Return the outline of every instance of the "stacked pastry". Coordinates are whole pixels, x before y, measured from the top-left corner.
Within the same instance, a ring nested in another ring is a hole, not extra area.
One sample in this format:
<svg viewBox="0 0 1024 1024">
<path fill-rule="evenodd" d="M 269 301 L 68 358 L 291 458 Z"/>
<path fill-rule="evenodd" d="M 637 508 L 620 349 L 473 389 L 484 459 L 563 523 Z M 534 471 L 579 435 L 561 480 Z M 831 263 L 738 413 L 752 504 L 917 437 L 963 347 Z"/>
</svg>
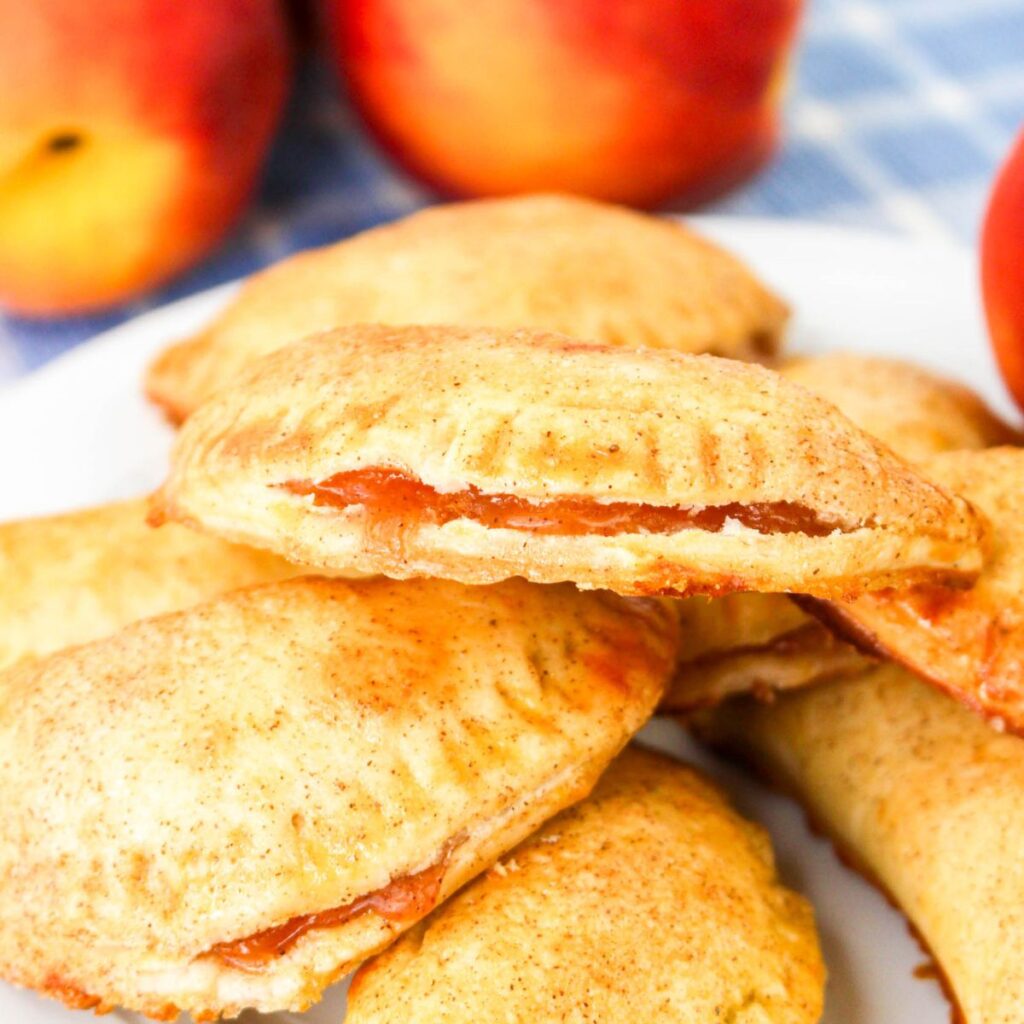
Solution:
<svg viewBox="0 0 1024 1024">
<path fill-rule="evenodd" d="M 1018 482 L 1024 463 L 1009 431 L 970 394 L 904 365 L 836 356 L 756 366 L 777 358 L 787 310 L 732 257 L 674 224 L 583 201 L 541 197 L 441 207 L 282 264 L 253 279 L 208 330 L 169 349 L 152 367 L 146 388 L 181 426 L 167 480 L 145 511 L 143 500 L 1 528 L 0 787 L 5 794 L 0 852 L 0 975 L 82 1008 L 128 1007 L 158 1019 L 304 1008 L 361 963 L 348 1000 L 352 1021 L 815 1022 L 822 1012 L 824 972 L 809 904 L 777 879 L 768 839 L 692 769 L 628 742 L 656 710 L 692 717 L 702 735 L 745 756 L 797 793 L 848 854 L 898 899 L 934 951 L 969 1024 L 1019 1019 L 1022 873 L 1011 854 L 1024 823 L 1024 748 L 983 721 L 1023 726 Z"/>
</svg>

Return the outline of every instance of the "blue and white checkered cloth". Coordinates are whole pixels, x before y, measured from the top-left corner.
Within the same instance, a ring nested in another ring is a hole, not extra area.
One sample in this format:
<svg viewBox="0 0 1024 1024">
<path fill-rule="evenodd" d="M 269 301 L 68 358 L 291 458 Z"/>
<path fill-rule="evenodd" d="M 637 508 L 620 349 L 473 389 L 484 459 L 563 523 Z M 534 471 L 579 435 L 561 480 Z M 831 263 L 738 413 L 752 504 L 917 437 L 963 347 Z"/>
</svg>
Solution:
<svg viewBox="0 0 1024 1024">
<path fill-rule="evenodd" d="M 990 179 L 1024 121 L 1024 0 L 810 0 L 787 115 L 785 142 L 774 163 L 754 181 L 712 208 L 719 212 L 816 219 L 911 233 L 923 237 L 971 243 L 976 236 Z M 287 121 L 273 153 L 256 204 L 230 238 L 202 264 L 145 300 L 100 316 L 44 321 L 0 317 L 0 384 L 21 375 L 105 329 L 148 308 L 253 271 L 297 249 L 331 241 L 420 207 L 431 198 L 386 162 L 341 104 L 329 74 L 309 67 L 302 74 Z"/>
</svg>

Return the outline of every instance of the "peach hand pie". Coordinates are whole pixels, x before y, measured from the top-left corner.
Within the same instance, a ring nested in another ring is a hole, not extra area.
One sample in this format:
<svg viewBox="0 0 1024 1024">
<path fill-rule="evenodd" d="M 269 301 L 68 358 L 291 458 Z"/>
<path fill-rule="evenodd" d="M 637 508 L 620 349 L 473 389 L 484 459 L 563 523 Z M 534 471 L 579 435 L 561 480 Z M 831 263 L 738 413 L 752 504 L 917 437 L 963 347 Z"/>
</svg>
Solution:
<svg viewBox="0 0 1024 1024">
<path fill-rule="evenodd" d="M 826 614 L 859 639 L 864 646 L 883 652 L 946 690 L 1001 725 L 1016 732 L 1024 732 L 1024 478 L 1024 449 L 1004 447 L 974 452 L 950 452 L 936 456 L 923 467 L 931 479 L 969 499 L 989 522 L 985 565 L 977 581 L 969 589 L 953 589 L 937 585 L 920 585 L 903 591 L 887 590 L 827 607 Z"/>
<path fill-rule="evenodd" d="M 905 912 L 936 961 L 964 1024 L 1009 1024 L 1020 1021 L 1024 997 L 1024 744 L 1020 737 L 998 734 L 960 704 L 889 663 L 863 676 L 783 695 L 770 706 L 746 699 L 711 713 L 701 727 L 712 741 L 739 753 L 802 800 L 812 819 L 834 839 L 843 855 L 884 888 Z"/>
<path fill-rule="evenodd" d="M 566 1021 L 611 1024 L 709 1024 L 714 1021 L 756 1024 L 814 1024 L 822 1012 L 824 973 L 810 905 L 778 882 L 767 835 L 738 816 L 698 774 L 662 756 L 630 748 L 613 764 L 588 800 L 561 814 L 357 973 L 349 992 L 349 1024 L 472 1024 L 499 1020 L 506 1024 Z"/>
<path fill-rule="evenodd" d="M 0 669 L 25 656 L 40 656 L 70 645 L 104 637 L 134 620 L 184 608 L 236 587 L 279 579 L 297 574 L 293 566 L 264 552 L 227 543 L 180 527 L 157 531 L 146 525 L 146 502 L 140 498 L 63 514 L 0 524 Z"/>
<path fill-rule="evenodd" d="M 254 359 L 309 334 L 342 325 L 369 322 L 543 328 L 613 345 L 668 348 L 746 358 L 770 356 L 776 349 L 789 312 L 738 260 L 675 222 L 584 199 L 544 195 L 437 206 L 322 249 L 298 254 L 252 278 L 232 303 L 205 331 L 166 350 L 150 368 L 146 384 L 149 396 L 179 421 L 218 388 L 234 383 L 240 371 Z"/>
<path fill-rule="evenodd" d="M 202 1019 L 243 1009 L 305 1008 L 333 980 L 385 945 L 552 815 L 581 797 L 655 706 L 674 656 L 675 626 L 665 604 L 511 581 L 491 588 L 466 588 L 444 581 L 336 580 L 302 578 L 239 590 L 189 610 L 139 622 L 104 640 L 15 666 L 0 676 L 0 789 L 5 804 L 0 842 L 0 976 L 81 1007 L 123 1006 L 171 1020 L 181 1008 Z"/>
<path fill-rule="evenodd" d="M 737 594 L 712 602 L 696 597 L 680 607 L 683 622 L 680 666 L 663 704 L 664 710 L 680 712 L 714 704 L 733 693 L 752 692 L 764 695 L 866 670 L 873 660 L 799 610 L 783 595 Z M 982 448 L 1014 439 L 1014 432 L 991 412 L 977 395 L 966 388 L 902 361 L 840 353 L 789 359 L 778 372 L 830 401 L 859 427 L 914 464 L 945 450 Z"/>
<path fill-rule="evenodd" d="M 432 575 L 478 584 L 518 575 L 540 582 L 564 581 L 634 594 L 784 590 L 832 597 L 900 581 L 971 578 L 980 564 L 979 526 L 968 504 L 923 479 L 824 402 L 762 367 L 708 356 L 587 345 L 558 335 L 457 328 L 362 325 L 316 336 L 267 356 L 239 386 L 219 393 L 191 418 L 176 443 L 171 476 L 154 501 L 154 516 L 175 519 L 314 567 L 384 573 L 396 577 Z"/>
</svg>

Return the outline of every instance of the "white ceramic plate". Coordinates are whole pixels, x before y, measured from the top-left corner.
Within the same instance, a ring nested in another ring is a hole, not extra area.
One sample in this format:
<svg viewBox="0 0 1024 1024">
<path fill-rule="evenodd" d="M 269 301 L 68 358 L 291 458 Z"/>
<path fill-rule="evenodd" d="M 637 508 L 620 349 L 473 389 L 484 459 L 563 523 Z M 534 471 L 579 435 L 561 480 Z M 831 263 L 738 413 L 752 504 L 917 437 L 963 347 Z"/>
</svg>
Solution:
<svg viewBox="0 0 1024 1024">
<path fill-rule="evenodd" d="M 796 316 L 791 348 L 801 351 L 840 349 L 889 354 L 914 360 L 969 383 L 1008 415 L 1012 409 L 999 381 L 982 329 L 972 257 L 970 253 L 843 229 L 795 223 L 707 218 L 698 225 L 741 255 L 794 305 Z M 162 345 L 197 328 L 228 299 L 230 285 L 157 310 L 105 334 L 0 393 L 0 519 L 51 512 L 142 492 L 161 480 L 171 433 L 140 395 L 139 382 L 144 365 Z M 701 762 L 732 792 L 740 808 L 771 828 L 784 878 L 814 901 L 830 976 L 825 1024 L 891 1024 L 895 1021 L 947 1024 L 950 1010 L 933 982 L 917 980 L 912 972 L 925 959 L 907 932 L 906 923 L 873 889 L 839 865 L 829 846 L 809 833 L 797 808 L 694 749 L 671 723 L 655 722 L 644 732 L 647 740 Z M 86 1016 L 0 984 L 0 1020 L 6 1024 L 82 1024 Z M 340 1024 L 345 998 L 338 986 L 321 1005 L 305 1014 L 245 1015 L 246 1022 Z"/>
</svg>

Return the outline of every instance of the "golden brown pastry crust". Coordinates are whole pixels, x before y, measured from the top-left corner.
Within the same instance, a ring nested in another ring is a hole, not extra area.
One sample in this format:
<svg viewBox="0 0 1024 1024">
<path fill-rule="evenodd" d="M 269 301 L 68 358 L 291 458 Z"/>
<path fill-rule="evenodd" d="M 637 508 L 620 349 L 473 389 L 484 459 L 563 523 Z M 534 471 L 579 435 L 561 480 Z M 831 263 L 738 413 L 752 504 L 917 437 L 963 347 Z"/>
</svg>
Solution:
<svg viewBox="0 0 1024 1024">
<path fill-rule="evenodd" d="M 957 703 L 890 663 L 862 676 L 782 695 L 771 706 L 744 699 L 701 718 L 701 732 L 715 743 L 741 754 L 802 800 L 813 820 L 831 835 L 844 855 L 882 886 L 904 910 L 936 960 L 966 1024 L 1018 1024 L 1024 994 L 1024 740 L 999 734 Z"/>
<path fill-rule="evenodd" d="M 713 704 L 734 693 L 753 692 L 764 695 L 866 670 L 874 660 L 832 633 L 781 595 L 737 594 L 712 602 L 694 598 L 683 606 L 682 646 L 678 673 L 664 700 L 663 710 L 679 712 Z M 780 368 L 780 373 L 828 400 L 857 425 L 909 461 L 919 463 L 945 450 L 983 448 L 1015 438 L 1014 431 L 997 418 L 974 392 L 913 365 L 896 360 L 840 353 L 789 359 Z"/>
<path fill-rule="evenodd" d="M 556 335 L 449 328 L 363 325 L 310 338 L 267 356 L 239 386 L 221 393 L 191 418 L 176 444 L 171 475 L 154 503 L 156 513 L 318 568 L 345 568 L 400 577 L 428 574 L 479 584 L 519 574 L 540 583 L 565 580 L 624 593 L 721 593 L 739 589 L 786 590 L 829 596 L 909 580 L 972 576 L 980 563 L 979 527 L 968 505 L 924 480 L 822 401 L 761 367 L 729 360 L 652 350 L 638 352 L 587 345 Z M 791 505 L 828 524 L 829 533 L 761 532 L 729 518 L 725 528 L 567 536 L 488 526 L 469 517 L 439 524 L 414 514 L 380 524 L 365 504 L 323 508 L 291 485 L 324 482 L 338 473 L 381 468 L 406 474 L 442 494 L 472 489 L 536 503 L 566 498 L 649 506 L 655 509 Z"/>
<path fill-rule="evenodd" d="M 146 524 L 146 500 L 135 499 L 63 514 L 0 524 L 0 669 L 23 657 L 44 655 L 64 647 L 97 639 L 141 618 L 183 609 L 227 590 L 295 575 L 297 570 L 284 561 L 261 551 L 229 543 L 176 526 L 157 531 Z"/>
<path fill-rule="evenodd" d="M 322 330 L 353 323 L 439 323 L 543 328 L 613 345 L 668 348 L 743 358 L 762 358 L 776 352 L 789 311 L 737 259 L 675 222 L 580 198 L 544 195 L 440 205 L 327 247 L 293 256 L 251 279 L 236 298 L 205 331 L 166 350 L 150 368 L 146 384 L 148 395 L 180 421 L 217 389 L 232 383 L 249 363 L 288 342 Z"/>
<path fill-rule="evenodd" d="M 604 775 L 590 798 L 554 819 L 358 973 L 349 992 L 349 1024 L 466 1024 L 495 1019 L 495 1007 L 506 1024 L 552 1021 L 706 1024 L 711 1021 L 755 1020 L 763 1024 L 813 1024 L 822 1013 L 824 973 L 810 905 L 777 881 L 769 840 L 761 829 L 739 817 L 700 775 L 668 758 L 636 748 L 626 750 Z"/>
<path fill-rule="evenodd" d="M 467 588 L 441 581 L 331 581 L 309 577 L 238 591 L 184 612 L 142 621 L 105 640 L 18 665 L 0 676 L 0 789 L 4 794 L 4 827 L 0 838 L 0 976 L 63 999 L 123 1005 L 165 1019 L 181 1008 L 199 1015 L 306 1007 L 327 984 L 394 939 L 413 919 L 394 923 L 371 909 L 338 927 L 314 929 L 263 968 L 252 972 L 232 967 L 210 951 L 301 915 L 335 908 L 440 862 L 446 864 L 437 899 L 444 898 L 558 811 L 586 794 L 603 768 L 652 711 L 674 659 L 675 629 L 665 605 L 511 581 L 491 588 Z"/>
<path fill-rule="evenodd" d="M 831 402 L 863 430 L 885 443 L 903 458 L 917 464 L 942 451 L 984 448 L 1022 441 L 1021 433 L 1000 420 L 976 393 L 967 387 L 900 360 L 838 352 L 786 360 L 778 369 L 784 376 Z"/>
<path fill-rule="evenodd" d="M 833 632 L 782 595 L 739 593 L 712 599 L 694 597 L 677 602 L 680 625 L 680 654 L 676 672 L 659 710 L 666 713 L 685 713 L 715 705 L 732 695 L 751 693 L 768 700 L 776 692 L 863 672 L 875 659 L 837 638 Z"/>
<path fill-rule="evenodd" d="M 922 467 L 932 479 L 969 499 L 989 522 L 985 567 L 976 582 L 967 589 L 921 586 L 901 591 L 883 591 L 831 606 L 825 617 L 835 620 L 862 643 L 906 665 L 1003 727 L 1024 734 L 1024 449 L 1004 447 L 981 451 L 940 453 Z"/>
</svg>

